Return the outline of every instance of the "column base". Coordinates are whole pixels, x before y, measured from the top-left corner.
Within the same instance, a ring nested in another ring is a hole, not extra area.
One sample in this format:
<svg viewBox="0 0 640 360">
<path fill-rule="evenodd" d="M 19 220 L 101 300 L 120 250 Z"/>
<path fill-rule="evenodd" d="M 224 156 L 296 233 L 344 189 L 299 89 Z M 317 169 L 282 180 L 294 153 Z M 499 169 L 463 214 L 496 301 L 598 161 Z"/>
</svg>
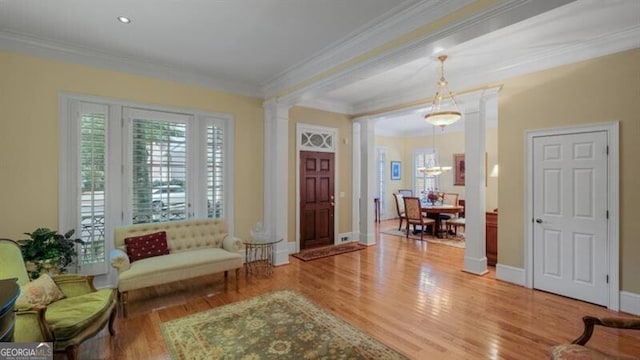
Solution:
<svg viewBox="0 0 640 360">
<path fill-rule="evenodd" d="M 464 257 L 464 266 L 463 271 L 471 273 L 477 275 L 484 275 L 488 273 L 487 264 L 487 257 L 478 258 Z"/>
</svg>

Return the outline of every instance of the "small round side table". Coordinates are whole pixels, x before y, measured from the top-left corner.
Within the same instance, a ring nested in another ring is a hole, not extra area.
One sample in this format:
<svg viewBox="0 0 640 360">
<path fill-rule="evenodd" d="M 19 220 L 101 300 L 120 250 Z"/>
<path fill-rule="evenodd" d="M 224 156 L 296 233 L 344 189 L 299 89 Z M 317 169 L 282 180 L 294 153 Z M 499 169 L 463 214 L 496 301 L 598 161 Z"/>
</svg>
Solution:
<svg viewBox="0 0 640 360">
<path fill-rule="evenodd" d="M 275 245 L 284 239 L 274 240 L 250 239 L 252 240 L 243 240 L 245 247 L 245 274 L 248 278 L 249 275 L 258 275 L 262 274 L 267 276 L 271 276 L 273 272 L 273 254 Z"/>
</svg>

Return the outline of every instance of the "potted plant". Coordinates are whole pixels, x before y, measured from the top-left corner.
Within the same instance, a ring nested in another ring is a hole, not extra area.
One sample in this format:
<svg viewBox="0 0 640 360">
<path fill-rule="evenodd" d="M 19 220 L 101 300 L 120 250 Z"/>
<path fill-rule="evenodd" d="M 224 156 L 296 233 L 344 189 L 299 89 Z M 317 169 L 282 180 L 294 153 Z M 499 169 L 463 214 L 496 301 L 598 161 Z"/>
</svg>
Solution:
<svg viewBox="0 0 640 360">
<path fill-rule="evenodd" d="M 31 279 L 38 278 L 42 273 L 57 274 L 66 272 L 68 266 L 74 262 L 77 256 L 76 247 L 76 243 L 85 244 L 81 239 L 73 238 L 72 237 L 76 230 L 70 230 L 63 235 L 58 232 L 47 228 L 38 228 L 32 233 L 24 233 L 31 238 L 22 240 L 18 240 L 27 271 Z"/>
</svg>

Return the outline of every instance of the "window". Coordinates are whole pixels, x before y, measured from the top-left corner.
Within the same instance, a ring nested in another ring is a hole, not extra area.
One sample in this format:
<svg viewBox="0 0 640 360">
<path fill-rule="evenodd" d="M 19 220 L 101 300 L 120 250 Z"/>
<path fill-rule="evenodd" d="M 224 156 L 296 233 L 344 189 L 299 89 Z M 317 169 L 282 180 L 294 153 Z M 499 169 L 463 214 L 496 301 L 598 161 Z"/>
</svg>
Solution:
<svg viewBox="0 0 640 360">
<path fill-rule="evenodd" d="M 386 176 L 385 168 L 387 167 L 386 162 L 386 149 L 382 148 L 376 148 L 377 172 L 377 196 L 380 200 L 380 207 L 381 211 L 380 218 L 384 214 L 385 204 L 386 203 L 385 198 Z"/>
<path fill-rule="evenodd" d="M 78 266 L 83 274 L 103 274 L 107 272 L 106 256 L 113 246 L 108 239 L 112 239 L 114 228 L 119 225 L 138 223 L 171 221 L 196 217 L 226 218 L 233 230 L 231 194 L 233 190 L 232 168 L 233 122 L 229 115 L 178 111 L 120 103 L 86 96 L 61 96 L 60 156 L 60 185 L 59 228 L 74 229 L 85 244 L 79 246 Z"/>
<path fill-rule="evenodd" d="M 437 150 L 433 148 L 428 149 L 422 149 L 414 151 L 414 165 L 413 169 L 414 175 L 414 194 L 418 196 L 424 192 L 426 192 L 439 189 L 439 176 L 427 176 L 426 172 L 421 170 L 436 162 L 437 154 Z"/>
</svg>

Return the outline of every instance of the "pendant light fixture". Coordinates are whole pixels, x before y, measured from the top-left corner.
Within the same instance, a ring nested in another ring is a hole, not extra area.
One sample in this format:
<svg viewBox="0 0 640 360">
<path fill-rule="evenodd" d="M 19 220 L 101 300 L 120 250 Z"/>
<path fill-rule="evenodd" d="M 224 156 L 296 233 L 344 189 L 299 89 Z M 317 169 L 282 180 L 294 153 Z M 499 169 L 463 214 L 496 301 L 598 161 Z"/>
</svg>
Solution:
<svg viewBox="0 0 640 360">
<path fill-rule="evenodd" d="M 444 63 L 447 58 L 446 54 L 438 57 L 441 66 L 440 77 L 437 90 L 433 98 L 431 110 L 425 117 L 425 121 L 435 126 L 439 126 L 444 129 L 444 127 L 452 124 L 461 119 L 462 116 L 452 92 L 448 89 L 448 83 L 444 76 Z"/>
<path fill-rule="evenodd" d="M 429 164 L 425 164 L 426 168 L 420 169 L 428 176 L 436 176 L 448 171 L 452 170 L 452 166 L 440 166 L 439 155 L 436 151 L 437 151 L 435 144 L 435 124 L 432 129 L 433 129 L 432 138 L 432 144 L 433 144 L 432 148 L 435 155 Z"/>
</svg>

